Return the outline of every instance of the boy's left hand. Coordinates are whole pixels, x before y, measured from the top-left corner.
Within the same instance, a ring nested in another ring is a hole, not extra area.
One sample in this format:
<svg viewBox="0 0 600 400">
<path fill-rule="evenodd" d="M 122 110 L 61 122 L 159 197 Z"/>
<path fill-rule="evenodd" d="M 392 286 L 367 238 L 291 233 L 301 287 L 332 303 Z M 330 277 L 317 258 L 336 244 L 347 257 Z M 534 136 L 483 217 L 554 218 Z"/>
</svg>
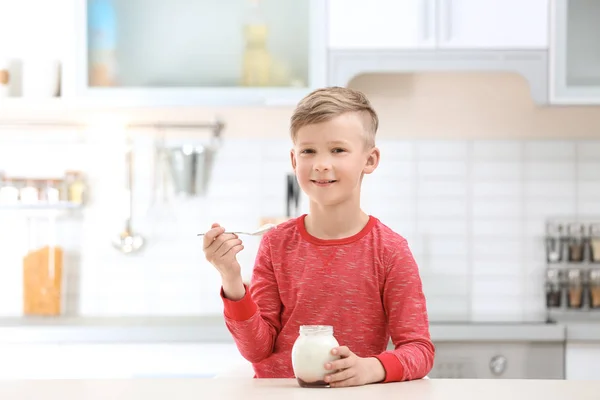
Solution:
<svg viewBox="0 0 600 400">
<path fill-rule="evenodd" d="M 373 357 L 362 358 L 353 353 L 346 345 L 332 349 L 332 354 L 341 356 L 341 359 L 326 364 L 325 369 L 335 372 L 325 377 L 325 381 L 329 383 L 331 387 L 339 387 L 358 386 L 383 381 L 385 378 L 385 371 L 383 366 L 377 358 Z"/>
</svg>

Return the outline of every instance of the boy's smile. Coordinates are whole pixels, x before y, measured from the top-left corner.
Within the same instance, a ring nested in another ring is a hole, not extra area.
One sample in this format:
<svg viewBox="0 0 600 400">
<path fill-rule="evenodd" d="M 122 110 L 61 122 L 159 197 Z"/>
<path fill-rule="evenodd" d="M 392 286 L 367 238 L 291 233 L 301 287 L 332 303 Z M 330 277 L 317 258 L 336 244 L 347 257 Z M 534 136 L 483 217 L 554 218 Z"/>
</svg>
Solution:
<svg viewBox="0 0 600 400">
<path fill-rule="evenodd" d="M 319 187 L 326 187 L 330 186 L 336 182 L 338 181 L 334 180 L 311 180 L 312 183 Z"/>
</svg>

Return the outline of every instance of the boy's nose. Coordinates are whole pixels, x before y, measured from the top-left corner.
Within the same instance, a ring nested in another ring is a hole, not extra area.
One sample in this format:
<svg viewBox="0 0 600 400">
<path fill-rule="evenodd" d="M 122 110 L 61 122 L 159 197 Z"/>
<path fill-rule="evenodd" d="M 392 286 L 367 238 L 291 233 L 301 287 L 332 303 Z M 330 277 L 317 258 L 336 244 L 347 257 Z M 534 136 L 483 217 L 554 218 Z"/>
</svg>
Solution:
<svg viewBox="0 0 600 400">
<path fill-rule="evenodd" d="M 314 164 L 314 169 L 317 171 L 327 171 L 331 169 L 331 167 L 330 163 L 324 162 L 318 162 Z"/>
</svg>

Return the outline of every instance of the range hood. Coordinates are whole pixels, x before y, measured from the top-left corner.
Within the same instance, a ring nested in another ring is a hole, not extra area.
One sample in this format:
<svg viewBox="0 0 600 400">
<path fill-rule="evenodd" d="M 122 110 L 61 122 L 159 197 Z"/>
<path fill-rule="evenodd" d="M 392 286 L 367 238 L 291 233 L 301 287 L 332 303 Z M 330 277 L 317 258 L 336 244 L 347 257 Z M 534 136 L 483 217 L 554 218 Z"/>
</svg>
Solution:
<svg viewBox="0 0 600 400">
<path fill-rule="evenodd" d="M 355 77 L 363 74 L 382 73 L 453 72 L 513 72 L 522 76 L 528 84 L 533 101 L 540 105 L 548 105 L 548 56 L 547 51 L 487 51 L 480 50 L 474 51 L 424 51 L 392 50 L 332 50 L 329 55 L 329 72 L 328 81 L 331 85 L 346 86 Z"/>
</svg>

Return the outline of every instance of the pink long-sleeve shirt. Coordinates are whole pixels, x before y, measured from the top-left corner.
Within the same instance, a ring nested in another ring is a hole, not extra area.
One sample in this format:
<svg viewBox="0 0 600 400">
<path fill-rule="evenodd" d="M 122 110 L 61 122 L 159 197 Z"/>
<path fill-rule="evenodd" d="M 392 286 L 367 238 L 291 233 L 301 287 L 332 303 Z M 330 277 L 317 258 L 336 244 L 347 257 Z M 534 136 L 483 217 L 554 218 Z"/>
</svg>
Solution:
<svg viewBox="0 0 600 400">
<path fill-rule="evenodd" d="M 356 235 L 342 239 L 324 240 L 311 236 L 304 228 L 304 215 L 281 224 L 263 236 L 257 255 L 250 285 L 241 301 L 233 301 L 225 298 L 222 289 L 225 321 L 242 356 L 252 363 L 256 378 L 294 378 L 291 360 L 291 349 L 298 336 L 300 325 L 333 325 L 335 338 L 360 357 L 377 357 L 386 371 L 385 382 L 410 380 L 424 377 L 432 369 L 435 350 L 430 338 L 426 304 L 418 268 L 405 239 L 371 215 L 366 226 Z M 386 351 L 391 336 L 395 349 Z"/>
</svg>

